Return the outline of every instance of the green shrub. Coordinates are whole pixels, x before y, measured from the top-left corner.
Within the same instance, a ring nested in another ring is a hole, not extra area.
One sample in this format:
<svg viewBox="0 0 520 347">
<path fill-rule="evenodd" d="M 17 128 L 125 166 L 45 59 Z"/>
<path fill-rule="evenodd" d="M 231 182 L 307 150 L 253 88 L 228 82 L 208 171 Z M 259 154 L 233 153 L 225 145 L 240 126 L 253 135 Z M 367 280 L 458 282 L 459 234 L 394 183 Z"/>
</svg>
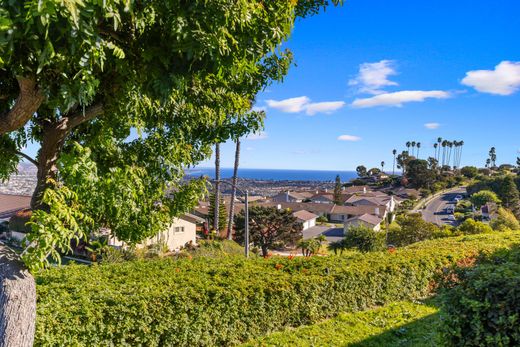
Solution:
<svg viewBox="0 0 520 347">
<path fill-rule="evenodd" d="M 478 222 L 470 218 L 468 218 L 458 227 L 459 231 L 463 233 L 464 234 L 472 234 L 489 233 L 493 232 L 493 229 L 488 225 L 484 223 L 480 222 Z"/>
<path fill-rule="evenodd" d="M 32 215 L 32 211 L 30 209 L 27 209 L 16 212 L 10 219 L 9 222 L 9 229 L 12 231 L 23 233 L 28 233 L 31 231 L 31 227 L 25 224 L 29 222 L 29 219 L 30 221 Z"/>
<path fill-rule="evenodd" d="M 399 216 L 396 221 L 400 228 L 390 228 L 388 234 L 388 243 L 398 247 L 405 246 L 417 242 L 434 238 L 435 233 L 440 229 L 434 224 L 424 221 L 421 215 L 416 213 L 414 214 L 410 214 Z"/>
<path fill-rule="evenodd" d="M 442 296 L 443 300 L 442 311 L 443 320 L 442 331 L 446 346 L 520 346 L 520 327 L 519 323 L 520 311 L 520 253 L 517 248 L 510 257 L 500 264 L 500 260 L 493 256 L 491 261 L 487 261 L 473 268 L 463 268 L 456 270 L 452 279 Z"/>
<path fill-rule="evenodd" d="M 375 231 L 365 226 L 352 226 L 347 230 L 345 235 L 344 244 L 346 248 L 354 248 L 362 252 L 369 252 L 382 250 L 384 248 L 385 240 L 385 233 Z"/>
<path fill-rule="evenodd" d="M 328 221 L 328 220 L 326 216 L 319 216 L 316 220 L 317 222 L 322 223 L 327 223 Z"/>
<path fill-rule="evenodd" d="M 516 230 L 520 230 L 520 225 L 513 213 L 503 208 L 499 208 L 498 213 L 498 217 L 494 219 L 490 222 L 490 226 L 495 230 L 499 231 Z"/>
<path fill-rule="evenodd" d="M 426 241 L 392 252 L 353 253 L 343 256 L 315 257 L 281 257 L 245 259 L 241 256 L 213 258 L 196 257 L 178 260 L 168 258 L 89 266 L 73 265 L 49 269 L 37 275 L 37 309 L 36 346 L 214 346 L 231 345 L 290 327 L 311 324 L 342 312 L 357 311 L 392 302 L 423 297 L 429 293 L 438 270 L 483 250 L 488 252 L 520 242 L 520 233 L 506 232 Z"/>
</svg>

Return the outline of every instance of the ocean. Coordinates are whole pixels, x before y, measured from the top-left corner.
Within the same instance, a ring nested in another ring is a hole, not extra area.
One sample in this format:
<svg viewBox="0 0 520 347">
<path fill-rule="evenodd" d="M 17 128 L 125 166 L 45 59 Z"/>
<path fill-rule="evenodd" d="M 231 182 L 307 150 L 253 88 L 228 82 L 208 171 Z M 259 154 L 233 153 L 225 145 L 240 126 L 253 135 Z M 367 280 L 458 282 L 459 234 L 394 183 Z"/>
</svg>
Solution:
<svg viewBox="0 0 520 347">
<path fill-rule="evenodd" d="M 357 177 L 356 171 L 338 171 L 316 170 L 295 170 L 273 169 L 259 169 L 239 168 L 238 174 L 239 178 L 245 179 L 268 180 L 283 181 L 283 180 L 306 181 L 335 181 L 336 175 L 340 175 L 341 181 L 345 182 Z M 204 168 L 200 167 L 187 170 L 187 175 L 194 177 L 202 176 L 203 175 L 214 179 L 215 173 L 215 168 Z M 233 168 L 221 168 L 221 178 L 231 178 L 233 174 Z"/>
</svg>

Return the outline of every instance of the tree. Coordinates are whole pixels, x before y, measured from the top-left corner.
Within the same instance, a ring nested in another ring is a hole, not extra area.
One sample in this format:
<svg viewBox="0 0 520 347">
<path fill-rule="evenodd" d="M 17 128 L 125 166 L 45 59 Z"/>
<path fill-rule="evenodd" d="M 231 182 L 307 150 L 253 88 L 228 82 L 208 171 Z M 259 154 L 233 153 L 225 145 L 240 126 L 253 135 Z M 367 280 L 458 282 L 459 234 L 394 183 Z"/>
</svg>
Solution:
<svg viewBox="0 0 520 347">
<path fill-rule="evenodd" d="M 418 141 L 416 145 L 417 147 L 417 158 L 419 158 L 419 152 L 421 147 L 421 143 L 419 142 Z"/>
<path fill-rule="evenodd" d="M 489 152 L 489 163 L 493 165 L 491 167 L 495 168 L 496 166 L 496 157 L 497 159 L 496 152 L 496 148 L 492 146 Z"/>
<path fill-rule="evenodd" d="M 342 188 L 341 179 L 339 175 L 337 175 L 335 179 L 335 184 L 333 197 L 334 201 L 335 204 L 340 205 L 342 204 L 342 198 L 341 200 L 342 194 Z"/>
<path fill-rule="evenodd" d="M 520 224 L 517 219 L 513 213 L 503 208 L 498 208 L 498 217 L 494 219 L 490 222 L 490 226 L 495 230 L 499 231 L 516 230 L 520 230 Z"/>
<path fill-rule="evenodd" d="M 478 209 L 485 205 L 489 202 L 499 203 L 501 201 L 500 200 L 497 195 L 493 192 L 488 190 L 483 190 L 478 192 L 471 195 L 470 199 L 474 206 Z"/>
<path fill-rule="evenodd" d="M 250 241 L 256 246 L 261 248 L 263 257 L 268 256 L 268 250 L 277 242 L 281 242 L 287 244 L 295 244 L 302 236 L 301 232 L 303 227 L 290 210 L 286 209 L 279 210 L 273 207 L 253 206 L 249 208 L 250 236 Z M 236 236 L 236 240 L 241 243 L 244 243 L 245 221 L 245 215 L 243 210 L 235 216 Z"/>
<path fill-rule="evenodd" d="M 213 201 L 213 228 L 218 236 L 220 229 L 221 231 L 220 224 L 220 220 L 222 216 L 220 216 L 220 201 L 221 203 L 220 186 L 220 144 L 217 142 L 215 145 L 215 181 L 214 188 L 215 186 Z"/>
<path fill-rule="evenodd" d="M 400 169 L 402 169 L 403 176 L 405 175 L 407 170 L 407 166 L 410 160 L 412 160 L 412 158 L 409 154 L 408 151 L 403 151 L 402 153 L 397 156 L 397 167 Z"/>
<path fill-rule="evenodd" d="M 478 174 L 478 168 L 477 168 L 473 166 L 466 166 L 461 169 L 461 174 L 468 178 L 473 178 L 477 176 Z"/>
<path fill-rule="evenodd" d="M 358 177 L 367 177 L 368 174 L 367 171 L 366 167 L 362 165 L 361 165 L 357 167 L 356 170 Z"/>
<path fill-rule="evenodd" d="M 349 248 L 353 248 L 357 249 L 362 252 L 367 252 L 378 251 L 384 249 L 384 239 L 385 235 L 381 232 L 377 232 L 373 230 L 368 227 L 360 225 L 361 226 L 351 226 L 346 232 L 344 241 L 345 247 Z"/>
<path fill-rule="evenodd" d="M 226 215 L 227 215 L 225 204 L 222 196 L 220 196 L 218 205 L 216 205 L 215 202 L 216 201 L 214 192 L 210 194 L 209 201 L 208 214 L 209 224 L 212 225 L 215 231 L 222 230 L 226 230 L 227 219 Z M 218 206 L 218 214 L 215 213 L 216 207 Z M 216 217 L 218 218 L 216 224 L 215 222 Z M 216 229 L 215 224 L 217 227 Z"/>
<path fill-rule="evenodd" d="M 438 143 L 434 143 L 433 148 L 434 146 L 434 157 L 438 162 L 438 156 L 437 151 L 438 147 Z"/>
<path fill-rule="evenodd" d="M 296 18 L 316 14 L 329 3 L 321 0 L 283 2 L 245 1 L 208 1 L 186 4 L 172 1 L 149 1 L 145 3 L 116 0 L 112 1 L 79 1 L 1 2 L 0 7 L 0 179 L 7 179 L 15 170 L 22 157 L 37 166 L 37 187 L 31 203 L 35 224 L 34 245 L 46 248 L 39 253 L 44 256 L 56 244 L 65 244 L 78 234 L 74 232 L 75 219 L 88 215 L 92 216 L 88 230 L 108 226 L 119 239 L 137 242 L 156 232 L 172 217 L 188 210 L 202 194 L 205 184 L 200 180 L 185 182 L 183 168 L 193 166 L 209 156 L 211 145 L 230 138 L 229 128 L 223 126 L 231 119 L 239 119 L 250 110 L 253 97 L 272 81 L 279 80 L 287 73 L 292 57 L 290 52 L 277 49 L 290 33 Z M 40 144 L 37 158 L 29 158 L 22 150 L 29 141 Z M 93 194 L 89 188 L 103 186 L 114 189 Z M 47 204 L 50 202 L 65 207 L 68 214 Z M 78 159 L 87 161 L 91 166 L 79 169 Z M 129 138 L 130 132 L 135 129 L 144 136 Z M 65 203 L 72 196 L 76 201 L 72 206 Z M 126 212 L 139 218 L 131 221 Z M 77 177 L 88 178 L 87 182 L 78 181 Z M 67 165 L 67 176 L 60 172 Z M 73 157 L 80 152 L 81 158 Z"/>
<path fill-rule="evenodd" d="M 493 232 L 493 229 L 487 224 L 473 220 L 472 218 L 467 218 L 458 228 L 458 230 L 464 234 L 474 234 L 489 233 Z"/>
<path fill-rule="evenodd" d="M 414 141 L 411 142 L 412 150 L 412 156 L 416 156 L 415 153 L 416 142 Z"/>
<path fill-rule="evenodd" d="M 393 155 L 393 166 L 392 175 L 395 175 L 396 158 L 397 151 L 396 149 L 393 149 L 392 153 Z"/>
<path fill-rule="evenodd" d="M 417 242 L 429 239 L 431 239 L 438 230 L 437 226 L 431 223 L 429 223 L 423 220 L 421 214 L 408 214 L 406 215 L 398 216 L 396 220 L 397 224 L 401 227 L 397 228 L 391 228 L 388 233 L 388 243 L 398 247 L 405 246 Z"/>
<path fill-rule="evenodd" d="M 370 176 L 374 176 L 377 175 L 382 171 L 378 168 L 372 168 L 370 169 L 369 169 L 367 173 L 369 177 Z"/>
<path fill-rule="evenodd" d="M 240 153 L 240 140 L 238 137 L 235 142 L 236 143 L 235 152 L 235 158 L 233 175 L 232 182 L 232 192 L 231 196 L 229 216 L 228 223 L 228 229 L 227 236 L 228 240 L 232 240 L 232 236 L 234 217 L 234 208 L 236 196 L 237 188 L 238 172 Z"/>
<path fill-rule="evenodd" d="M 435 179 L 435 175 L 434 171 L 430 169 L 427 161 L 418 159 L 414 159 L 409 162 L 407 166 L 406 175 L 410 183 L 414 185 L 417 188 L 429 188 Z"/>
<path fill-rule="evenodd" d="M 520 200 L 519 192 L 513 179 L 511 175 L 507 175 L 503 180 L 500 185 L 499 189 L 498 194 L 501 200 L 505 207 L 513 209 L 517 209 L 519 204 Z"/>
<path fill-rule="evenodd" d="M 516 160 L 516 165 L 519 170 L 520 168 L 520 157 L 517 157 Z"/>
<path fill-rule="evenodd" d="M 437 155 L 437 159 L 440 163 L 441 153 L 441 146 L 443 139 L 440 137 L 438 137 L 437 142 L 437 144 L 439 148 Z"/>
<path fill-rule="evenodd" d="M 381 166 L 381 172 L 385 172 L 384 171 L 385 162 L 383 161 L 382 160 L 380 164 Z"/>
</svg>

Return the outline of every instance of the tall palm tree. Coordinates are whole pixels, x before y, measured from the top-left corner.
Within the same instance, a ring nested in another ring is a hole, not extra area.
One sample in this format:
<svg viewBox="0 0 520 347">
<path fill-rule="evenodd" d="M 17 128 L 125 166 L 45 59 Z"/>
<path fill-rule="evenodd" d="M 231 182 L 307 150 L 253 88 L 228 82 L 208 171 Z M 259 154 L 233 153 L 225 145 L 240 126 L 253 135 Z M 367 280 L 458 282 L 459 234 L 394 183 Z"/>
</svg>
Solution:
<svg viewBox="0 0 520 347">
<path fill-rule="evenodd" d="M 435 143 L 434 146 L 435 152 L 434 157 L 437 161 L 438 159 L 437 154 L 438 144 L 439 143 Z"/>
<path fill-rule="evenodd" d="M 396 159 L 397 150 L 395 149 L 394 148 L 392 152 L 393 156 L 393 166 L 392 175 L 395 175 L 395 171 Z"/>
<path fill-rule="evenodd" d="M 240 140 L 241 139 L 237 138 L 236 143 L 234 168 L 232 182 L 232 192 L 229 211 L 228 229 L 227 234 L 227 239 L 232 241 L 232 234 L 234 218 L 234 208 L 237 188 L 238 172 L 240 153 Z"/>
<path fill-rule="evenodd" d="M 437 160 L 440 161 L 441 148 L 441 144 L 443 140 L 441 137 L 438 137 L 437 141 L 439 149 L 438 153 L 438 157 Z"/>
<path fill-rule="evenodd" d="M 416 142 L 414 141 L 411 142 L 412 150 L 412 155 L 413 157 L 415 153 L 413 152 L 415 152 Z"/>
<path fill-rule="evenodd" d="M 220 200 L 220 144 L 216 142 L 215 147 L 215 202 L 214 204 L 215 208 L 214 213 L 213 228 L 218 236 L 219 228 L 219 222 Z"/>
<path fill-rule="evenodd" d="M 459 151 L 458 166 L 459 168 L 461 164 L 462 150 L 464 145 L 464 141 L 462 139 L 459 143 L 460 148 Z"/>
<path fill-rule="evenodd" d="M 448 145 L 447 143 L 448 148 L 447 165 L 450 166 L 451 158 L 452 153 L 453 143 L 452 141 L 448 141 Z"/>
<path fill-rule="evenodd" d="M 409 153 L 409 151 L 411 146 L 411 142 L 409 140 L 407 143 L 406 141 L 406 146 Z"/>
<path fill-rule="evenodd" d="M 446 166 L 445 165 L 446 153 L 446 149 L 448 142 L 447 140 L 443 140 L 441 144 L 442 148 L 442 167 Z"/>
<path fill-rule="evenodd" d="M 419 152 L 421 147 L 421 143 L 419 142 L 418 141 L 416 145 L 417 147 L 417 157 L 419 160 Z"/>
<path fill-rule="evenodd" d="M 384 169 L 385 163 L 384 161 L 381 161 L 381 172 L 384 173 Z"/>
</svg>

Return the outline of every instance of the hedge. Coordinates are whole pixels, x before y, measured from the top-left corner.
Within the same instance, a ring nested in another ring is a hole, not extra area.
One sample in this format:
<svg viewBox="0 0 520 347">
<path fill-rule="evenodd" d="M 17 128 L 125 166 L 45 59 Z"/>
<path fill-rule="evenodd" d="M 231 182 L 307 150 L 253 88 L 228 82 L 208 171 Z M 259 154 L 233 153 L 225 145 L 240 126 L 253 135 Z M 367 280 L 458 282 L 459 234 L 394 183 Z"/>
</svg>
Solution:
<svg viewBox="0 0 520 347">
<path fill-rule="evenodd" d="M 242 347 L 263 346 L 297 346 L 301 347 L 326 346 L 388 346 L 431 347 L 444 345 L 436 329 L 439 324 L 438 308 L 419 302 L 396 302 L 383 307 L 361 312 L 343 313 L 332 319 L 312 325 L 297 328 L 271 334 L 246 343 Z"/>
<path fill-rule="evenodd" d="M 450 278 L 451 283 L 446 290 L 442 291 L 442 332 L 447 346 L 520 346 L 520 249 L 517 245 L 512 250 L 497 252 L 491 256 L 480 260 L 477 266 L 458 268 Z"/>
<path fill-rule="evenodd" d="M 398 250 L 394 253 L 382 252 L 331 257 L 250 259 L 234 256 L 220 258 L 166 259 L 86 267 L 77 264 L 48 270 L 37 277 L 38 310 L 35 346 L 67 345 L 72 346 L 162 346 L 166 345 L 187 346 L 233 345 L 285 328 L 311 324 L 342 312 L 363 310 L 378 305 L 423 297 L 428 293 L 439 269 L 475 255 L 480 251 L 490 252 L 520 242 L 520 233 L 508 232 L 427 241 Z"/>
</svg>

